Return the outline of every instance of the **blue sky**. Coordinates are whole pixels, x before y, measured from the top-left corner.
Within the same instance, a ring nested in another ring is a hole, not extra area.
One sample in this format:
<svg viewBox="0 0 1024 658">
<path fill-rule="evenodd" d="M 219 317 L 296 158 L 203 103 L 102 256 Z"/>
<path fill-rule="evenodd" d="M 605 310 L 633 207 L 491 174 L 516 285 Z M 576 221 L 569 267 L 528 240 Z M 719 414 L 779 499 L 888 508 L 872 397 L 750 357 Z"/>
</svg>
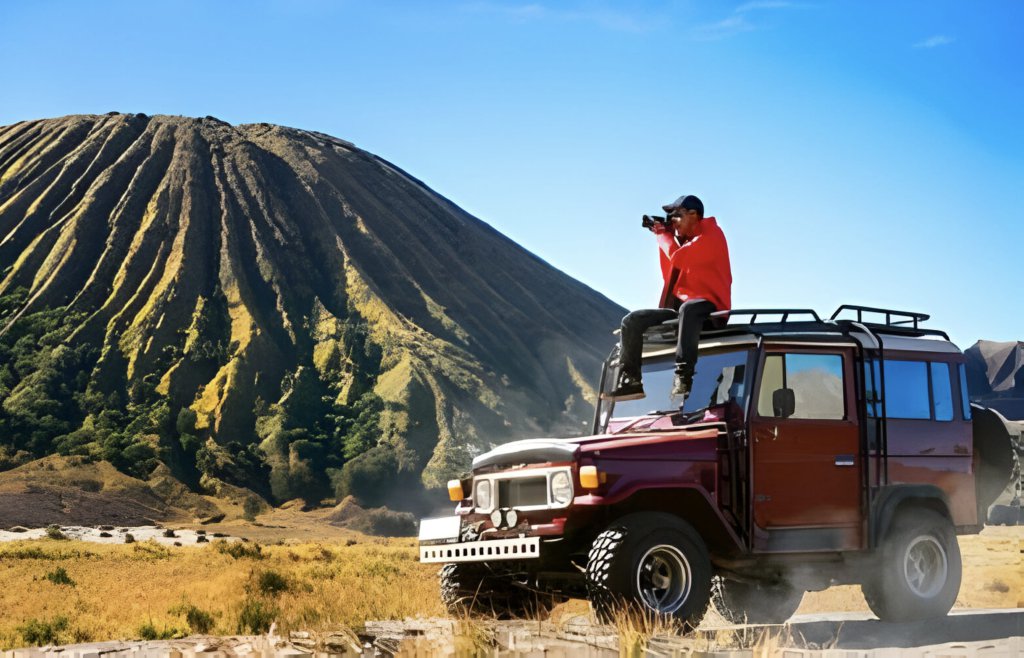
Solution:
<svg viewBox="0 0 1024 658">
<path fill-rule="evenodd" d="M 1024 120 L 1024 3 L 1015 0 L 964 2 L 928 1 L 578 2 L 253 0 L 245 2 L 7 2 L 0 3 L 0 126 L 26 119 L 112 111 L 214 116 L 233 123 L 270 122 L 331 133 L 387 158 L 557 267 L 629 308 L 653 305 L 661 288 L 654 241 L 638 220 L 684 192 L 698 194 L 731 241 L 735 307 L 808 306 L 827 313 L 843 302 L 927 311 L 964 348 L 979 338 L 1024 341 Z"/>
</svg>

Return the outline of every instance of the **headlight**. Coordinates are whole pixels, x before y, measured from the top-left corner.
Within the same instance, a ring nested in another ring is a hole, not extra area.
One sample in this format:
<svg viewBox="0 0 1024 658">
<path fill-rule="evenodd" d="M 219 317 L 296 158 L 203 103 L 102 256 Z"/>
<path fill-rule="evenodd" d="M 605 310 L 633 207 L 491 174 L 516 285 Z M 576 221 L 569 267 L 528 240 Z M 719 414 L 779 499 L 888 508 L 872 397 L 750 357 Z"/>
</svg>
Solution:
<svg viewBox="0 0 1024 658">
<path fill-rule="evenodd" d="M 553 500 L 560 505 L 564 505 L 568 504 L 572 497 L 572 487 L 568 472 L 563 471 L 559 471 L 552 476 L 551 481 L 551 495 Z"/>
<path fill-rule="evenodd" d="M 486 509 L 490 509 L 492 500 L 491 495 L 491 483 L 487 480 L 481 480 L 476 483 L 475 488 L 474 500 L 476 508 Z"/>
</svg>

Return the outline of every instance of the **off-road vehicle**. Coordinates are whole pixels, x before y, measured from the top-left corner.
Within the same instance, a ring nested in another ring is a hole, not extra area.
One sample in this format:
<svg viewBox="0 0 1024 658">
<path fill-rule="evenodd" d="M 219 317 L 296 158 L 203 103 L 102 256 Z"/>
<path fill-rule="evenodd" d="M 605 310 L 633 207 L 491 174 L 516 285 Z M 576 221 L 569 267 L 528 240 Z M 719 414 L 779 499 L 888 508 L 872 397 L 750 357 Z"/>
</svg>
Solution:
<svg viewBox="0 0 1024 658">
<path fill-rule="evenodd" d="M 980 532 L 987 507 L 1009 482 L 1012 454 L 1006 427 L 995 413 L 969 404 L 963 355 L 944 332 L 922 327 L 926 314 L 844 305 L 825 321 L 812 310 L 738 310 L 717 314 L 704 326 L 692 393 L 683 406 L 669 397 L 674 368 L 675 321 L 651 329 L 645 334 L 643 376 L 647 398 L 625 402 L 599 401 L 591 437 L 525 440 L 502 445 L 473 459 L 471 474 L 448 484 L 456 515 L 420 522 L 420 560 L 441 563 L 442 598 L 451 609 L 505 616 L 541 612 L 567 597 L 588 598 L 598 618 L 609 619 L 622 605 L 673 617 L 690 626 L 699 622 L 711 601 L 729 619 L 768 623 L 785 621 L 797 608 L 804 593 L 839 584 L 859 584 L 871 609 L 882 620 L 910 620 L 946 615 L 957 596 L 962 574 L 957 535 Z M 619 369 L 614 350 L 602 372 L 600 390 L 610 390 Z"/>
</svg>

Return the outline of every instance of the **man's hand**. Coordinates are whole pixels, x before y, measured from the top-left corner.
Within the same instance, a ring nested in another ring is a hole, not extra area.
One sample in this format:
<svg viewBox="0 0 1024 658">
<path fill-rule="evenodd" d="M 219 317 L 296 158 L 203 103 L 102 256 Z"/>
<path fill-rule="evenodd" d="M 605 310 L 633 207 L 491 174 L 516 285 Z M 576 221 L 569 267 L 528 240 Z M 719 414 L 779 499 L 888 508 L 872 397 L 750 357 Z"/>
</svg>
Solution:
<svg viewBox="0 0 1024 658">
<path fill-rule="evenodd" d="M 651 231 L 656 235 L 664 234 L 673 232 L 673 228 L 661 222 L 655 222 L 651 228 Z"/>
</svg>

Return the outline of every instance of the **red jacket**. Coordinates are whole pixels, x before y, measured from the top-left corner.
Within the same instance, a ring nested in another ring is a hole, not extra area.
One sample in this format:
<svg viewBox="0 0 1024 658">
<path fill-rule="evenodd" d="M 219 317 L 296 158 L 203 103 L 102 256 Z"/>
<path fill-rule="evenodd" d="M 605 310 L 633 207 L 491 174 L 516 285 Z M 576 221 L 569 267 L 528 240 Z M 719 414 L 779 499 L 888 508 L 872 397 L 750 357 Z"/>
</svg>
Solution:
<svg viewBox="0 0 1024 658">
<path fill-rule="evenodd" d="M 678 308 L 680 303 L 693 299 L 705 299 L 713 303 L 718 311 L 731 309 L 731 289 L 732 277 L 727 242 L 714 217 L 706 217 L 699 222 L 700 234 L 680 246 L 671 230 L 657 234 L 660 250 L 661 269 L 664 281 L 660 306 L 664 308 Z"/>
</svg>

